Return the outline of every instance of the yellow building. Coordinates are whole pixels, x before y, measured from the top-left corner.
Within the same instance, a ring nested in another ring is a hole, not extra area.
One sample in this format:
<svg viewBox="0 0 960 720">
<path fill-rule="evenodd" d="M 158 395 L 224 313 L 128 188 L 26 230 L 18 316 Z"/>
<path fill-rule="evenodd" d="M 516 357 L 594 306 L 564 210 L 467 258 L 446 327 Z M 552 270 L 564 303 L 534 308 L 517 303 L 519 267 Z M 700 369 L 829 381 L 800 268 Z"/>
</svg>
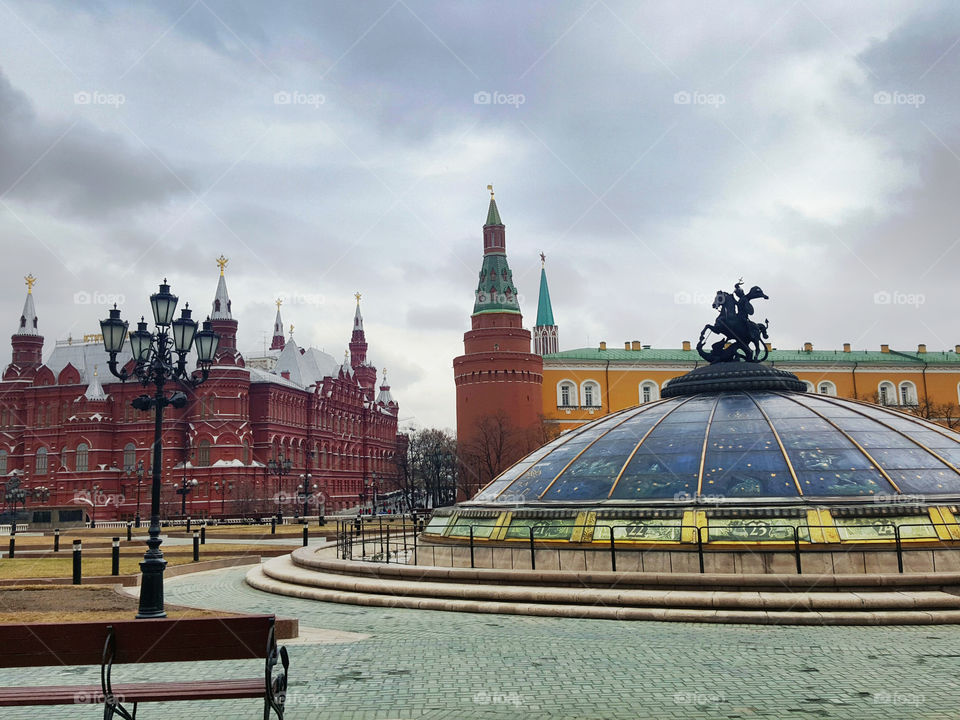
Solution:
<svg viewBox="0 0 960 720">
<path fill-rule="evenodd" d="M 807 386 L 808 391 L 900 407 L 949 424 L 956 424 L 960 418 L 960 345 L 951 351 L 929 352 L 923 344 L 914 351 L 899 351 L 882 344 L 878 351 L 852 350 L 848 343 L 840 350 L 815 350 L 808 342 L 802 350 L 771 350 L 767 362 L 797 375 Z M 706 363 L 688 341 L 679 349 L 658 349 L 634 341 L 625 343 L 623 348 L 608 348 L 604 342 L 597 348 L 583 348 L 544 354 L 543 414 L 547 422 L 569 429 L 611 412 L 659 399 L 661 391 L 670 380 Z"/>
</svg>

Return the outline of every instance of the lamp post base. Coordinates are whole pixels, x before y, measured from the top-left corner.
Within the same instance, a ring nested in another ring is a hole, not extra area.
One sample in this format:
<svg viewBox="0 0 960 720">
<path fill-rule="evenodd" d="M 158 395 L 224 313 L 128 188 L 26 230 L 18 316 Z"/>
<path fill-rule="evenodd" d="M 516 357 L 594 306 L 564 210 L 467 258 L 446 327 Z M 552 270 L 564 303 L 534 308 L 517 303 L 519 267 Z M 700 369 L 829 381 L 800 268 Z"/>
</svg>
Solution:
<svg viewBox="0 0 960 720">
<path fill-rule="evenodd" d="M 165 618 L 164 601 L 163 576 L 167 563 L 164 559 L 159 547 L 162 541 L 159 536 L 160 531 L 158 518 L 154 517 L 151 523 L 150 536 L 147 542 L 148 549 L 139 565 L 142 573 L 141 586 L 137 619 L 160 618 Z"/>
</svg>

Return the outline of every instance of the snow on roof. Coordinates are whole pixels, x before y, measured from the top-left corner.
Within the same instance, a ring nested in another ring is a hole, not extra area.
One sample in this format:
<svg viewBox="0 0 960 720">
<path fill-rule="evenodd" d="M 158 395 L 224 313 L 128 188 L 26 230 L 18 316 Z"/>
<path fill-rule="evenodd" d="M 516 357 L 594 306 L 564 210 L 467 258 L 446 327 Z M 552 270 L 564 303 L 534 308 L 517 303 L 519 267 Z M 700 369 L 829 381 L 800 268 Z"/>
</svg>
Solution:
<svg viewBox="0 0 960 720">
<path fill-rule="evenodd" d="M 332 356 L 313 348 L 302 350 L 291 337 L 286 343 L 284 348 L 280 353 L 273 373 L 278 376 L 285 372 L 289 374 L 290 381 L 302 388 L 321 382 L 324 377 L 332 376 L 336 373 L 338 365 Z"/>
<path fill-rule="evenodd" d="M 45 364 L 57 377 L 68 363 L 73 365 L 81 374 L 81 381 L 89 383 L 92 378 L 94 367 L 107 368 L 109 360 L 109 356 L 101 342 L 79 342 L 75 343 L 58 343 Z M 118 367 L 123 367 L 132 357 L 129 347 L 129 342 L 125 341 L 123 348 L 117 355 L 117 361 Z"/>
</svg>

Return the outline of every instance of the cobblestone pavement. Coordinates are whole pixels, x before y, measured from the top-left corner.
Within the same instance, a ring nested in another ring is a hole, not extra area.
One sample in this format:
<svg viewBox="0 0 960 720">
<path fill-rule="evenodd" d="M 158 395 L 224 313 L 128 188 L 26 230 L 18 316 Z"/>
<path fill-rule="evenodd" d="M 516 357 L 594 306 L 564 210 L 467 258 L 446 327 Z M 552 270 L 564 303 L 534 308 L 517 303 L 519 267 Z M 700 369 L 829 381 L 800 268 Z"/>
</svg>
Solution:
<svg viewBox="0 0 960 720">
<path fill-rule="evenodd" d="M 288 719 L 324 718 L 351 720 L 502 718 L 530 720 L 676 718 L 960 718 L 960 626 L 890 627 L 785 627 L 612 621 L 469 614 L 338 605 L 263 594 L 243 585 L 244 567 L 169 579 L 166 596 L 170 603 L 297 616 L 302 626 L 371 634 L 368 640 L 339 644 L 292 644 Z M 168 678 L 220 677 L 243 672 L 253 676 L 262 670 L 258 662 L 117 667 L 115 682 Z M 188 715 L 205 718 L 258 718 L 262 712 L 257 701 L 143 704 L 138 715 L 145 720 Z M 98 682 L 98 668 L 0 670 L 0 684 Z M 101 708 L 54 708 L 43 716 L 68 719 L 102 717 Z M 3 720 L 40 717 L 38 709 L 3 709 Z"/>
</svg>

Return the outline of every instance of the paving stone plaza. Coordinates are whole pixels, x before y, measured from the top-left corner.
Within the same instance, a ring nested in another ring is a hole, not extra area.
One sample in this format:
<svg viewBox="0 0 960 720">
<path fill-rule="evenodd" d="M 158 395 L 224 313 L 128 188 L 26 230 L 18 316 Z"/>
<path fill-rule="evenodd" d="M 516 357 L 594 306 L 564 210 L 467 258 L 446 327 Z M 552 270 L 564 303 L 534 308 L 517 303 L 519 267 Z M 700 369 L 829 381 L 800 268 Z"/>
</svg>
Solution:
<svg viewBox="0 0 960 720">
<path fill-rule="evenodd" d="M 551 719 L 732 718 L 960 718 L 960 626 L 819 627 L 754 626 L 614 621 L 471 614 L 340 605 L 264 594 L 243 584 L 244 567 L 168 579 L 167 602 L 299 617 L 302 639 L 287 643 L 291 661 L 287 718 L 352 720 L 498 718 Z M 260 700 L 141 705 L 139 718 L 171 718 L 183 713 L 196 717 L 226 719 L 261 717 Z M 114 679 L 134 682 L 155 679 L 161 669 L 168 679 L 223 676 L 216 663 L 128 666 L 118 668 Z M 98 667 L 62 669 L 55 674 L 44 668 L 0 672 L 0 683 L 98 682 Z M 103 707 L 57 707 L 51 716 L 67 720 L 100 716 Z M 38 718 L 37 708 L 4 708 L 4 720 Z M 362 634 L 339 638 L 312 629 Z M 251 661 L 248 670 L 255 673 L 261 664 Z M 231 662 L 229 671 L 241 672 L 239 663 Z"/>
</svg>

